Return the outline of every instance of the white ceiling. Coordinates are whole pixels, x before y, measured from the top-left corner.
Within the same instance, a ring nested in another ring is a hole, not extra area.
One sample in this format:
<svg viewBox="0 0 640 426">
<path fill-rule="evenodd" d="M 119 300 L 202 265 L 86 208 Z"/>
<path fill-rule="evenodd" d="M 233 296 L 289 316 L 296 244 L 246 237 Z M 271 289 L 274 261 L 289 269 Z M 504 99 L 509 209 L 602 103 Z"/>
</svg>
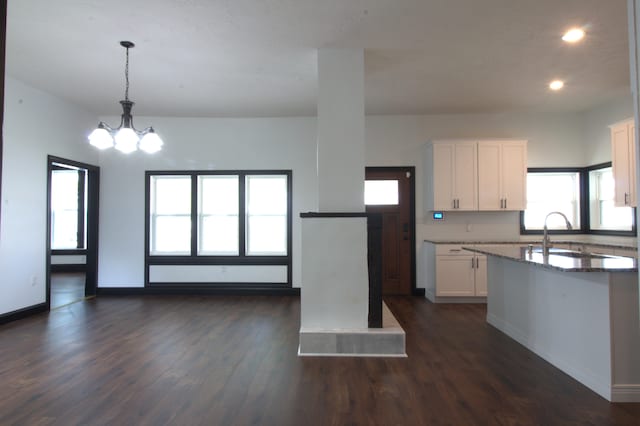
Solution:
<svg viewBox="0 0 640 426">
<path fill-rule="evenodd" d="M 119 114 L 124 88 L 124 51 L 118 41 L 133 40 L 137 46 L 131 51 L 130 98 L 137 103 L 133 114 L 172 116 L 268 116 L 315 115 L 317 83 L 316 49 L 323 47 L 352 47 L 365 49 L 365 71 L 366 109 L 369 114 L 467 113 L 527 109 L 551 111 L 583 110 L 629 91 L 626 0 L 102 0 L 9 0 L 7 31 L 7 74 L 28 84 L 67 99 L 101 115 Z M 564 30 L 573 25 L 587 26 L 587 39 L 580 45 L 569 46 L 559 40 Z M 553 77 L 567 80 L 564 91 L 552 94 L 546 86 Z"/>
</svg>

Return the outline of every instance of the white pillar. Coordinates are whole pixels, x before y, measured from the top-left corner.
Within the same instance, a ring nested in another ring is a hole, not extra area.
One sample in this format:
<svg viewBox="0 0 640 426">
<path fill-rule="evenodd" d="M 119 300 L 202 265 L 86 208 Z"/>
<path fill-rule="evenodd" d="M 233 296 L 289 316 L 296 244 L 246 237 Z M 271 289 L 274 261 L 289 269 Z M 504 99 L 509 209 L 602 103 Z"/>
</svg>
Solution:
<svg viewBox="0 0 640 426">
<path fill-rule="evenodd" d="M 317 153 L 319 213 L 364 213 L 364 53 L 362 49 L 319 49 L 318 54 L 318 82 Z M 301 338 L 304 333 L 367 328 L 368 305 L 367 218 L 362 217 L 316 217 L 303 219 L 302 242 L 301 331 Z"/>
<path fill-rule="evenodd" d="M 319 212 L 364 212 L 365 147 L 364 122 L 364 49 L 327 49 L 318 50 L 317 152 Z"/>
</svg>

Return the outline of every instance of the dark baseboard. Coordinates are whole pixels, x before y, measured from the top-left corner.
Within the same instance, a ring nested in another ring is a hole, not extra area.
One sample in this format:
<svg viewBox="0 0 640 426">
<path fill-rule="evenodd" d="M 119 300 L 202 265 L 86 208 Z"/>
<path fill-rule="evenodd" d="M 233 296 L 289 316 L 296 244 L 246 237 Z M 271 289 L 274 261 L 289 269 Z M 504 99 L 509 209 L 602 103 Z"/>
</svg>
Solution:
<svg viewBox="0 0 640 426">
<path fill-rule="evenodd" d="M 412 293 L 414 297 L 415 296 L 425 297 L 425 288 L 415 288 Z"/>
<path fill-rule="evenodd" d="M 48 311 L 47 305 L 45 302 L 40 304 L 34 305 L 14 311 L 3 314 L 0 315 L 0 324 L 4 324 L 10 322 Z"/>
<path fill-rule="evenodd" d="M 51 273 L 69 273 L 82 272 L 86 272 L 86 264 L 51 264 Z"/>
<path fill-rule="evenodd" d="M 151 295 L 257 295 L 280 296 L 300 296 L 300 288 L 236 288 L 228 287 L 206 288 L 191 288 L 162 286 L 164 287 L 101 287 L 97 288 L 97 296 L 128 296 Z"/>
</svg>

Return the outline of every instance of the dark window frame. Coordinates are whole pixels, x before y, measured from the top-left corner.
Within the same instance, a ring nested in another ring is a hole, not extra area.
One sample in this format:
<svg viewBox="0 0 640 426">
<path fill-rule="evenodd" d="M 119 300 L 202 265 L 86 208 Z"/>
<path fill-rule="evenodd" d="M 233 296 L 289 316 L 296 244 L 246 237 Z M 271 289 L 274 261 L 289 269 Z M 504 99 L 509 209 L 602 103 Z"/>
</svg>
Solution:
<svg viewBox="0 0 640 426">
<path fill-rule="evenodd" d="M 292 170 L 162 170 L 145 171 L 145 287 L 149 287 L 149 266 L 154 265 L 248 265 L 252 266 L 269 265 L 278 265 L 287 266 L 287 280 L 286 287 L 292 287 L 292 223 L 293 187 Z M 287 177 L 287 244 L 287 255 L 246 255 L 246 194 L 245 187 L 247 175 L 282 175 Z M 212 175 L 237 175 L 239 179 L 239 251 L 238 255 L 198 255 L 198 180 L 198 176 L 209 176 Z M 150 193 L 152 176 L 191 176 L 191 249 L 189 255 L 150 255 Z M 240 283 L 238 287 L 250 287 L 253 283 Z M 274 286 L 282 287 L 282 284 L 274 284 Z M 214 285 L 219 283 L 210 283 Z"/>
<path fill-rule="evenodd" d="M 635 222 L 636 214 L 636 210 L 634 207 L 634 221 L 632 231 L 608 230 L 593 230 L 590 226 L 589 185 L 589 171 L 596 170 L 602 168 L 611 167 L 612 162 L 607 162 L 585 167 L 536 167 L 527 169 L 527 173 L 552 173 L 554 172 L 579 173 L 579 193 L 580 199 L 579 203 L 580 209 L 580 228 L 569 230 L 548 230 L 548 234 L 564 235 L 577 234 L 586 234 L 616 236 L 637 236 L 637 227 Z M 526 229 L 524 223 L 524 211 L 520 211 L 520 235 L 542 235 L 544 230 L 534 230 Z"/>
</svg>

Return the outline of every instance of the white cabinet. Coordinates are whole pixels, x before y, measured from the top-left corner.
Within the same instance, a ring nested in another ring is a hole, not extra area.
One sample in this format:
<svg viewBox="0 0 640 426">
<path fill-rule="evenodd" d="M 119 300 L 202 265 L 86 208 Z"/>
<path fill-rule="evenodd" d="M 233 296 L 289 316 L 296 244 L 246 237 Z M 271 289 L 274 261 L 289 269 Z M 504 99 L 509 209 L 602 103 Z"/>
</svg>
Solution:
<svg viewBox="0 0 640 426">
<path fill-rule="evenodd" d="M 432 190 L 433 210 L 477 210 L 477 143 L 461 141 L 456 143 L 435 143 L 431 145 L 432 182 Z"/>
<path fill-rule="evenodd" d="M 612 167 L 615 184 L 615 206 L 637 206 L 636 187 L 635 137 L 635 128 L 633 120 L 626 120 L 610 126 L 611 133 L 612 155 Z"/>
<path fill-rule="evenodd" d="M 478 143 L 478 210 L 524 210 L 526 206 L 527 141 L 483 141 Z"/>
<path fill-rule="evenodd" d="M 505 210 L 524 210 L 526 206 L 526 185 L 527 151 L 526 141 L 455 140 L 453 141 L 433 141 L 425 145 L 425 207 L 427 211 L 439 210 L 452 211 Z"/>
<path fill-rule="evenodd" d="M 460 246 L 442 245 L 438 245 L 436 249 L 435 274 L 435 295 L 438 297 L 464 297 L 487 296 L 487 261 L 486 256 L 477 254 L 464 250 Z"/>
</svg>

